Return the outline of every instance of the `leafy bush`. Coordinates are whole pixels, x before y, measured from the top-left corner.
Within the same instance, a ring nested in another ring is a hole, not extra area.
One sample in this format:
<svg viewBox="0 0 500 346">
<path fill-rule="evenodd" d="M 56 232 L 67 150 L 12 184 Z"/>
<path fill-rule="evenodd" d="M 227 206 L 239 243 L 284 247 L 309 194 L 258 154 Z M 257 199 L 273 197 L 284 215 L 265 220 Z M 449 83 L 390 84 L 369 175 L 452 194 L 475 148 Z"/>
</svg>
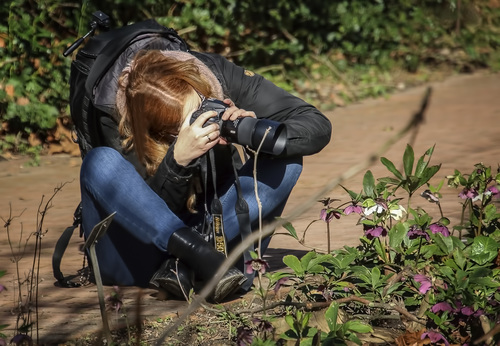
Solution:
<svg viewBox="0 0 500 346">
<path fill-rule="evenodd" d="M 320 99 L 319 104 L 330 106 L 342 101 L 330 100 L 332 94 L 340 94 L 343 99 L 348 100 L 383 94 L 396 87 L 388 72 L 400 67 L 412 73 L 426 66 L 443 63 L 467 71 L 479 66 L 498 68 L 500 9 L 493 1 L 465 0 L 416 1 L 372 0 L 305 1 L 301 0 L 253 1 L 225 0 L 192 0 L 148 1 L 117 0 L 106 2 L 92 0 L 83 2 L 82 6 L 57 0 L 12 0 L 0 8 L 0 15 L 7 20 L 0 23 L 0 51 L 2 55 L 0 66 L 0 119 L 3 129 L 0 135 L 22 133 L 24 139 L 33 132 L 43 139 L 55 125 L 57 116 L 69 116 L 69 67 L 71 60 L 62 56 L 63 50 L 78 37 L 86 34 L 91 13 L 99 9 L 114 18 L 113 27 L 155 16 L 161 24 L 175 28 L 195 49 L 220 53 L 240 64 L 257 71 L 287 90 L 298 92 L 311 101 Z M 331 85 L 340 85 L 339 89 L 333 90 Z M 363 86 L 355 91 L 357 85 Z"/>
<path fill-rule="evenodd" d="M 495 204 L 500 196 L 500 170 L 494 171 L 482 164 L 477 164 L 469 175 L 456 171 L 448 177 L 448 186 L 461 189 L 458 197 L 463 201 L 461 221 L 450 229 L 450 220 L 443 215 L 440 204 L 442 182 L 437 188 L 427 184 L 439 169 L 440 165 L 428 166 L 434 148 L 430 149 L 415 162 L 413 149 L 408 145 L 403 157 L 403 172 L 399 171 L 389 159 L 381 158 L 382 162 L 394 176 L 375 180 L 370 170 L 364 175 L 362 192 L 358 193 L 346 189 L 352 200 L 337 207 L 330 206 L 332 200 L 328 200 L 321 212 L 321 218 L 328 224 L 341 216 L 355 215 L 364 232 L 358 247 L 348 247 L 325 254 L 310 252 L 300 259 L 292 255 L 284 256 L 284 263 L 292 269 L 293 274 L 275 273 L 274 276 L 288 277 L 292 282 L 289 300 L 323 302 L 333 308 L 342 301 L 344 309 L 358 316 L 372 316 L 371 324 L 375 325 L 387 319 L 394 320 L 391 310 L 399 314 L 401 333 L 419 332 L 419 338 L 456 344 L 464 344 L 477 340 L 500 321 L 500 271 L 498 264 L 500 253 L 500 213 Z M 428 188 L 419 194 L 440 210 L 428 213 L 422 208 L 412 208 L 411 196 L 426 184 Z M 313 340 L 315 334 L 293 334 L 297 340 Z M 406 208 L 400 204 L 404 199 L 397 194 L 402 190 L 407 194 Z M 297 237 L 295 230 L 288 224 L 291 236 Z M 344 334 L 343 339 L 359 341 Z M 320 339 L 325 342 L 326 334 Z M 500 340 L 498 332 L 495 340 Z"/>
</svg>

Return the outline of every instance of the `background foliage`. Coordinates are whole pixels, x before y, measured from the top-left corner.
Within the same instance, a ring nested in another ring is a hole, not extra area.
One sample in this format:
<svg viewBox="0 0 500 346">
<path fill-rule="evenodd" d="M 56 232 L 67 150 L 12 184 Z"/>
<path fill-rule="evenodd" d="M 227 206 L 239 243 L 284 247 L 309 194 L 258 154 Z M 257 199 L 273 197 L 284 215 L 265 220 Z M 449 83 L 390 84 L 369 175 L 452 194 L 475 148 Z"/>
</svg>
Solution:
<svg viewBox="0 0 500 346">
<path fill-rule="evenodd" d="M 0 5 L 0 135 L 2 139 L 0 152 L 23 148 L 31 137 L 47 142 L 54 130 L 57 118 L 69 118 L 69 66 L 72 59 L 61 56 L 65 48 L 88 31 L 88 23 L 92 12 L 99 9 L 110 15 L 115 26 L 154 17 L 162 24 L 176 29 L 189 43 L 193 49 L 219 53 L 239 64 L 263 74 L 282 87 L 326 107 L 331 107 L 356 99 L 383 94 L 397 87 L 399 81 L 396 76 L 403 73 L 418 80 L 426 80 L 436 68 L 445 66 L 459 72 L 466 72 L 482 67 L 496 69 L 500 68 L 500 29 L 500 0 L 494 0 L 385 0 L 334 0 L 326 2 L 319 0 L 253 0 L 146 0 L 139 3 L 129 0 L 67 2 L 59 0 L 13 0 Z"/>
</svg>

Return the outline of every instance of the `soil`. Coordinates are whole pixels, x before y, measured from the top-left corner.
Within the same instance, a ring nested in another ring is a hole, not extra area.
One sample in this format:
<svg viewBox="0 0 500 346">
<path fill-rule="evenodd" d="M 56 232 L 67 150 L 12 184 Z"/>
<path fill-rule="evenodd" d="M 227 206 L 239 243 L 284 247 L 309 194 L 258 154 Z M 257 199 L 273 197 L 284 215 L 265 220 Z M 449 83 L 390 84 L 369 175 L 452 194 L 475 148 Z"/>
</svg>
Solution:
<svg viewBox="0 0 500 346">
<path fill-rule="evenodd" d="M 337 186 L 324 190 L 325 186 L 374 154 L 393 136 L 406 125 L 418 108 L 427 86 L 432 86 L 432 97 L 423 123 L 414 137 L 408 133 L 382 154 L 400 167 L 405 146 L 410 143 L 418 157 L 435 144 L 435 149 L 431 164 L 442 164 L 441 169 L 430 184 L 435 185 L 456 169 L 469 174 L 476 163 L 482 162 L 496 170 L 500 161 L 500 75 L 480 71 L 470 75 L 460 75 L 427 85 L 403 91 L 385 98 L 364 101 L 325 113 L 333 123 L 333 140 L 323 151 L 316 155 L 305 158 L 303 173 L 287 204 L 284 215 L 295 215 L 298 208 L 306 207 L 304 213 L 290 220 L 301 238 L 310 221 L 318 219 L 322 205 L 317 200 L 326 197 L 340 199 L 339 204 L 348 201 L 347 195 L 341 187 Z M 101 331 L 102 323 L 95 284 L 73 289 L 57 287 L 52 274 L 51 259 L 54 246 L 62 231 L 72 224 L 73 212 L 79 202 L 79 170 L 81 162 L 80 157 L 65 155 L 42 156 L 40 166 L 30 167 L 26 158 L 14 158 L 0 160 L 0 213 L 4 224 L 10 216 L 14 217 L 9 226 L 10 242 L 15 248 L 27 246 L 19 262 L 19 277 L 23 280 L 27 278 L 33 262 L 34 238 L 26 242 L 27 237 L 36 230 L 41 216 L 37 211 L 53 196 L 55 188 L 62 187 L 52 200 L 43 221 L 38 296 L 38 339 L 41 344 L 52 345 Z M 124 287 L 124 306 L 131 321 L 138 312 L 144 322 L 178 316 L 189 304 L 176 300 L 160 300 L 155 291 Z M 328 248 L 325 224 L 317 221 L 308 228 L 304 244 L 284 235 L 285 229 L 278 229 L 266 257 L 274 271 L 283 268 L 282 257 L 288 253 L 300 256 L 313 248 L 324 252 Z M 17 276 L 6 228 L 0 229 L 0 270 L 8 271 L 0 280 L 7 289 L 0 293 L 0 324 L 9 324 L 2 332 L 11 338 L 16 322 Z M 332 223 L 330 245 L 332 249 L 357 245 L 362 231 L 353 218 L 345 217 Z M 66 274 L 75 274 L 82 266 L 82 239 L 74 234 L 63 261 L 62 271 Z M 455 225 L 459 216 L 460 208 L 457 190 L 447 188 L 445 180 L 441 202 L 443 211 Z M 364 169 L 342 181 L 342 185 L 356 192 L 361 190 Z M 390 175 L 378 160 L 369 167 L 376 178 Z M 427 209 L 432 208 L 423 198 L 414 200 Z M 110 325 L 115 328 L 119 322 L 111 312 Z M 142 293 L 142 300 L 136 299 L 138 293 Z M 27 296 L 25 287 L 20 296 Z M 112 288 L 106 287 L 105 291 L 108 295 Z"/>
</svg>

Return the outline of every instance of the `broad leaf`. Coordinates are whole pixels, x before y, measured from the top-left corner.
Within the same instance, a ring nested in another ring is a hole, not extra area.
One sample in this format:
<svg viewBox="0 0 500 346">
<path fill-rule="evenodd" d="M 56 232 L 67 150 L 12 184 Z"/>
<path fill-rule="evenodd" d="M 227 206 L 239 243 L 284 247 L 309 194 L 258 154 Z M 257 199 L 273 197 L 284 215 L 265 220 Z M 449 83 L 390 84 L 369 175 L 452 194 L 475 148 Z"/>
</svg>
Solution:
<svg viewBox="0 0 500 346">
<path fill-rule="evenodd" d="M 480 265 L 483 265 L 491 261 L 498 256 L 498 249 L 499 245 L 492 238 L 484 236 L 479 236 L 474 238 L 473 244 L 470 247 L 470 259 L 474 261 Z"/>
<path fill-rule="evenodd" d="M 339 329 L 337 322 L 338 315 L 339 305 L 338 303 L 332 303 L 325 313 L 325 318 L 329 327 L 330 331 L 335 332 Z"/>
<path fill-rule="evenodd" d="M 283 257 L 283 263 L 292 269 L 296 275 L 300 277 L 304 276 L 304 270 L 300 261 L 296 256 L 292 255 L 287 255 Z"/>
</svg>

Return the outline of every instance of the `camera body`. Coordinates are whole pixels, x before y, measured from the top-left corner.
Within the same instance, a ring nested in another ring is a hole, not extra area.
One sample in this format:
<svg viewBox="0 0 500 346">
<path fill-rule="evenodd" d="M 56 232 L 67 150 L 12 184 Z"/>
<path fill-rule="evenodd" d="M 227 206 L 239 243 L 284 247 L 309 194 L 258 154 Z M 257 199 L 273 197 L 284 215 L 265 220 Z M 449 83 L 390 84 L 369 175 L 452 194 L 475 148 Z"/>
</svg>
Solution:
<svg viewBox="0 0 500 346">
<path fill-rule="evenodd" d="M 193 113 L 190 120 L 191 124 L 202 114 L 208 111 L 216 111 L 217 115 L 209 119 L 203 126 L 206 126 L 212 123 L 219 123 L 220 135 L 228 142 L 235 143 L 249 147 L 254 150 L 257 150 L 261 144 L 260 150 L 265 153 L 275 155 L 279 155 L 284 151 L 286 142 L 286 129 L 284 124 L 267 119 L 257 119 L 250 117 L 242 117 L 235 120 L 222 120 L 222 115 L 228 107 L 224 102 L 213 98 L 208 98 L 203 100 L 200 108 Z M 264 141 L 262 141 L 265 135 Z"/>
</svg>

